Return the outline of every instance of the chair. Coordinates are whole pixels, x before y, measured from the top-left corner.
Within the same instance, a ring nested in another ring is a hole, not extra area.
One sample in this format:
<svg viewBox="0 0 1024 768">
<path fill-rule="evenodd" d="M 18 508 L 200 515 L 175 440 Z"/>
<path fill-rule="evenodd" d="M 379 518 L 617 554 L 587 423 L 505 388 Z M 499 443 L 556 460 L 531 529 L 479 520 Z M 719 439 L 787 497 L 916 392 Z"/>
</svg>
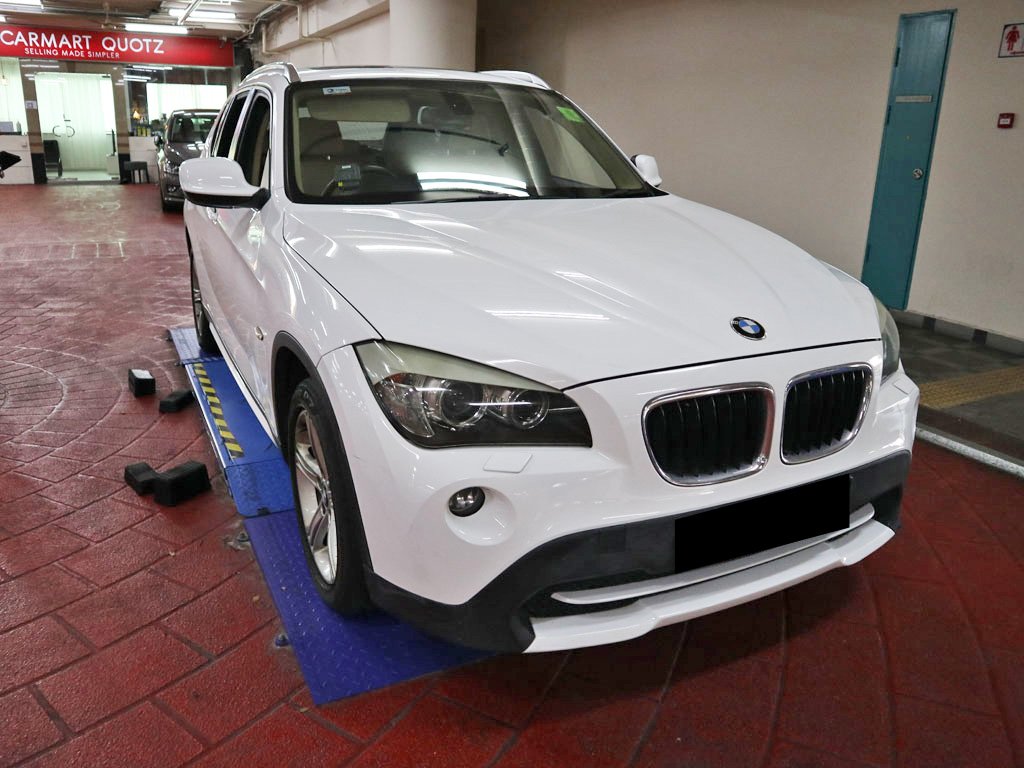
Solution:
<svg viewBox="0 0 1024 768">
<path fill-rule="evenodd" d="M 143 177 L 145 178 L 145 183 L 150 183 L 150 177 L 148 171 L 148 164 L 144 161 L 125 161 L 123 166 L 125 174 L 129 176 L 129 183 L 142 183 Z"/>
</svg>

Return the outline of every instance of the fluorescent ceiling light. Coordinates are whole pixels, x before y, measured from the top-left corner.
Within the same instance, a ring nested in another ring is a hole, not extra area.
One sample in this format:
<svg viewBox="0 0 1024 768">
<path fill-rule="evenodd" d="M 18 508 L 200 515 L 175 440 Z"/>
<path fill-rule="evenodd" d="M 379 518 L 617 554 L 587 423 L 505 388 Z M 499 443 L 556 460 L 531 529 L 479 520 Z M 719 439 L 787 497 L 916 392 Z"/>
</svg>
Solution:
<svg viewBox="0 0 1024 768">
<path fill-rule="evenodd" d="M 6 19 L 1 13 L 0 16 L 0 23 L 6 23 Z"/>
<path fill-rule="evenodd" d="M 7 5 L 27 6 L 30 7 L 41 8 L 42 4 L 41 0 L 2 0 L 2 4 Z"/>
<path fill-rule="evenodd" d="M 126 74 L 122 76 L 124 80 L 128 81 L 143 82 L 152 82 L 150 78 L 145 76 L 133 75 Z"/>
<path fill-rule="evenodd" d="M 125 23 L 124 30 L 131 32 L 143 32 L 159 34 L 183 35 L 188 34 L 187 28 L 179 26 L 155 24 L 137 23 Z"/>
<path fill-rule="evenodd" d="M 191 12 L 186 22 L 194 20 L 197 21 L 233 21 L 237 18 L 235 13 L 223 11 L 206 11 L 199 10 Z M 182 18 L 185 13 L 185 9 L 172 8 L 168 12 L 171 16 L 178 19 Z"/>
</svg>

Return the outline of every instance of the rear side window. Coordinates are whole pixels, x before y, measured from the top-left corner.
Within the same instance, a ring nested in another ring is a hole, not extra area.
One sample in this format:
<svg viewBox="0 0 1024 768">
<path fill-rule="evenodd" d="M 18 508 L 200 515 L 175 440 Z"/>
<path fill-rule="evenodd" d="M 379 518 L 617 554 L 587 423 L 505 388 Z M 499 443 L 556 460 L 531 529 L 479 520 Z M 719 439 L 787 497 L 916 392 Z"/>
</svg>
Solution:
<svg viewBox="0 0 1024 768">
<path fill-rule="evenodd" d="M 228 157 L 238 121 L 249 93 L 244 93 L 237 96 L 228 108 L 221 122 L 213 151 L 213 156 Z"/>
<path fill-rule="evenodd" d="M 269 151 L 270 127 L 270 103 L 265 97 L 258 95 L 253 99 L 245 120 L 235 154 L 235 159 L 242 168 L 247 181 L 254 186 L 261 186 L 265 166 Z"/>
</svg>

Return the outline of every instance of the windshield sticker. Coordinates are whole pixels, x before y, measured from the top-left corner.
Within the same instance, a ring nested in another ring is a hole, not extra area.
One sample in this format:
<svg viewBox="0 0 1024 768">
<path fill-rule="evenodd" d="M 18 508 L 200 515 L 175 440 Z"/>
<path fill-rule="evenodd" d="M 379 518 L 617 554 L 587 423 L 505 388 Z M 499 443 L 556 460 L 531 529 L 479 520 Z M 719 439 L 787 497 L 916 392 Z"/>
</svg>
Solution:
<svg viewBox="0 0 1024 768">
<path fill-rule="evenodd" d="M 324 95 L 338 95 L 351 93 L 351 87 L 347 86 L 334 86 L 330 87 L 324 87 L 322 90 Z"/>
<path fill-rule="evenodd" d="M 556 107 L 565 119 L 571 122 L 582 123 L 583 119 L 575 109 L 568 107 L 560 107 Z"/>
</svg>

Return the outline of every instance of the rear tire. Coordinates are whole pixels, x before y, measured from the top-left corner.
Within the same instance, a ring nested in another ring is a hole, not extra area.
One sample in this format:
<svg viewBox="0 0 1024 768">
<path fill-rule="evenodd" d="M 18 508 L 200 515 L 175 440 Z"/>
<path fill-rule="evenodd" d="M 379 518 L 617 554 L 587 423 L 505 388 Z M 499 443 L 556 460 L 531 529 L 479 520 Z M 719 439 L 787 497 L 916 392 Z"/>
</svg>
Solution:
<svg viewBox="0 0 1024 768">
<path fill-rule="evenodd" d="M 195 270 L 194 259 L 190 258 L 191 290 L 194 324 L 199 346 L 205 352 L 211 354 L 219 354 L 219 348 L 211 330 L 211 326 L 202 302 L 202 297 Z"/>
<path fill-rule="evenodd" d="M 359 510 L 348 463 L 326 396 L 307 378 L 296 387 L 290 402 L 286 448 L 299 531 L 310 572 L 322 599 L 339 614 L 350 616 L 365 613 L 371 605 L 366 586 L 364 560 L 365 547 Z"/>
</svg>

